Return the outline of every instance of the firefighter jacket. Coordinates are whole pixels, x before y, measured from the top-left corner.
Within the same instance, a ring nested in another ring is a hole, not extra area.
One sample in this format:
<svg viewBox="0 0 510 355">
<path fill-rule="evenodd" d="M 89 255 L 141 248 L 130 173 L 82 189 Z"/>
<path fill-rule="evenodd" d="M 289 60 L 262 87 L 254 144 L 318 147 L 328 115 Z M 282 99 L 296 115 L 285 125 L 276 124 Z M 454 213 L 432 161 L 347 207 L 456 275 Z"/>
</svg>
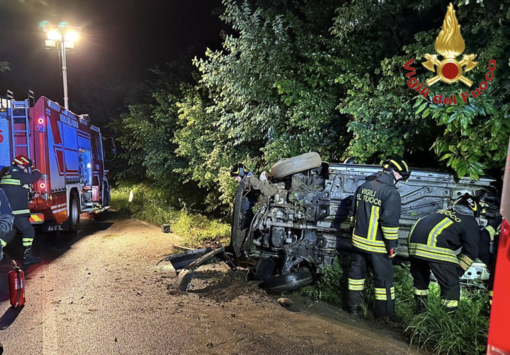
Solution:
<svg viewBox="0 0 510 355">
<path fill-rule="evenodd" d="M 389 174 L 381 171 L 375 178 L 371 178 L 357 188 L 351 207 L 351 216 L 354 216 L 354 224 L 352 244 L 354 248 L 367 252 L 384 254 L 388 253 L 389 249 L 396 248 L 398 244 L 398 238 L 399 222 L 401 211 L 401 198 L 394 184 L 394 178 Z"/>
<path fill-rule="evenodd" d="M 409 253 L 411 257 L 442 263 L 453 263 L 459 265 L 466 271 L 469 267 L 478 256 L 478 246 L 480 235 L 480 230 L 476 219 L 472 216 L 459 213 L 454 210 L 446 209 L 448 210 L 442 210 L 418 220 L 411 230 L 409 237 Z M 461 254 L 457 256 L 455 251 L 462 248 Z"/>
<path fill-rule="evenodd" d="M 502 220 L 501 217 L 497 218 L 484 228 L 480 229 L 479 250 L 478 258 L 489 267 L 492 258 L 495 251 L 492 249 L 496 249 L 499 243 L 498 237 L 501 231 L 501 222 Z"/>
<path fill-rule="evenodd" d="M 12 210 L 9 203 L 4 191 L 0 188 L 0 238 L 2 237 L 12 230 L 13 220 Z"/>
<path fill-rule="evenodd" d="M 14 216 L 26 216 L 30 215 L 30 211 L 28 208 L 29 192 L 29 188 L 28 184 L 32 184 L 40 179 L 41 175 L 40 170 L 34 170 L 30 173 L 26 173 L 17 166 L 11 166 L 9 169 L 0 181 L 0 186 L 4 191 L 9 201 Z"/>
</svg>

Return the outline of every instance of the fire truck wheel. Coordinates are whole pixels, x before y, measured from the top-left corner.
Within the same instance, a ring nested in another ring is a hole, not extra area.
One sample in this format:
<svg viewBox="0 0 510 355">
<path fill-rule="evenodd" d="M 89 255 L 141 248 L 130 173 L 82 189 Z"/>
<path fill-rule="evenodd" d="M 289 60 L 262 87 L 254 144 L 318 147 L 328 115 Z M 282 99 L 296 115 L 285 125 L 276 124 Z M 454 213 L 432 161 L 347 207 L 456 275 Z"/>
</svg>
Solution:
<svg viewBox="0 0 510 355">
<path fill-rule="evenodd" d="M 103 195 L 102 193 L 103 199 L 103 204 L 102 202 L 103 207 L 110 206 L 110 202 L 111 198 L 110 190 L 109 186 L 105 183 L 103 186 Z"/>
<path fill-rule="evenodd" d="M 79 199 L 76 193 L 72 191 L 70 202 L 71 200 L 70 208 L 70 212 L 68 222 L 69 220 L 69 229 L 70 233 L 75 234 L 77 233 L 79 224 L 80 214 Z"/>
</svg>

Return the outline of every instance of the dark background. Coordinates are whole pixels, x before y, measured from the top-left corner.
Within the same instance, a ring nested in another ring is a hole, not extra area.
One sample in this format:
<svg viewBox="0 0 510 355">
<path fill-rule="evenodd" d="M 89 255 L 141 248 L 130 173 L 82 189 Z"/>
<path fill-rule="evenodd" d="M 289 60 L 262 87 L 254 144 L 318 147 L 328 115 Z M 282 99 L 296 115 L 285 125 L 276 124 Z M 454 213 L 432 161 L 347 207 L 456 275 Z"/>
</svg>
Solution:
<svg viewBox="0 0 510 355">
<path fill-rule="evenodd" d="M 44 49 L 45 34 L 39 27 L 40 22 L 46 20 L 57 25 L 61 20 L 82 28 L 80 40 L 76 44 L 76 49 L 67 52 L 68 81 L 70 109 L 81 105 L 79 101 L 87 93 L 106 83 L 116 82 L 126 85 L 151 78 L 150 69 L 178 59 L 183 53 L 202 56 L 207 47 L 217 49 L 221 44 L 220 33 L 223 25 L 218 16 L 222 0 L 25 0 L 0 0 L 0 61 L 8 61 L 11 70 L 0 74 L 0 96 L 8 89 L 14 91 L 16 99 L 25 99 L 28 88 L 34 90 L 36 97 L 46 96 L 63 105 L 62 71 L 57 49 Z"/>
</svg>

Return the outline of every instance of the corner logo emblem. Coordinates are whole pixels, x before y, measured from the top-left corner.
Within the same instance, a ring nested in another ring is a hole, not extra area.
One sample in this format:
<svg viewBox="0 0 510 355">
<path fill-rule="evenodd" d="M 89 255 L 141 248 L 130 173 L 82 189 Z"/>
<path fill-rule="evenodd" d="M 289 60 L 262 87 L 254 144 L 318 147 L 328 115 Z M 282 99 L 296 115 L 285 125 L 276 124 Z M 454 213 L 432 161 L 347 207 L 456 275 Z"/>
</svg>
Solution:
<svg viewBox="0 0 510 355">
<path fill-rule="evenodd" d="M 460 31 L 460 26 L 456 17 L 453 5 L 450 3 L 444 20 L 442 28 L 435 42 L 435 50 L 443 59 L 438 59 L 438 54 L 424 54 L 426 62 L 421 63 L 426 69 L 435 73 L 436 75 L 427 79 L 425 83 L 420 83 L 416 76 L 416 69 L 412 65 L 414 62 L 414 57 L 404 64 L 404 68 L 409 72 L 405 75 L 408 79 L 406 82 L 409 88 L 415 91 L 424 98 L 427 98 L 430 92 L 430 87 L 440 81 L 449 84 L 453 84 L 460 81 L 470 89 L 474 82 L 463 74 L 477 67 L 478 63 L 473 61 L 476 57 L 476 54 L 464 54 L 460 62 L 456 59 L 465 51 L 465 44 Z M 470 91 L 460 92 L 460 98 L 464 103 L 468 103 L 468 98 L 478 98 L 483 92 L 489 88 L 490 82 L 494 79 L 494 75 L 497 65 L 495 60 L 491 59 L 488 64 L 488 70 L 485 75 L 485 79 L 479 85 L 474 87 Z M 433 97 L 432 102 L 436 104 L 457 105 L 457 92 L 450 97 L 441 93 L 439 93 Z"/>
<path fill-rule="evenodd" d="M 465 72 L 467 72 L 475 68 L 478 62 L 473 62 L 476 56 L 475 54 L 464 55 L 460 62 L 455 59 L 465 51 L 465 44 L 460 32 L 460 26 L 458 23 L 452 3 L 449 4 L 442 29 L 437 38 L 435 44 L 435 48 L 436 52 L 443 56 L 444 60 L 440 61 L 436 55 L 425 54 L 426 62 L 421 64 L 428 70 L 438 74 L 426 81 L 428 86 L 431 86 L 440 80 L 445 83 L 452 84 L 460 81 L 470 88 L 473 82 L 463 75 L 463 67 Z"/>
</svg>

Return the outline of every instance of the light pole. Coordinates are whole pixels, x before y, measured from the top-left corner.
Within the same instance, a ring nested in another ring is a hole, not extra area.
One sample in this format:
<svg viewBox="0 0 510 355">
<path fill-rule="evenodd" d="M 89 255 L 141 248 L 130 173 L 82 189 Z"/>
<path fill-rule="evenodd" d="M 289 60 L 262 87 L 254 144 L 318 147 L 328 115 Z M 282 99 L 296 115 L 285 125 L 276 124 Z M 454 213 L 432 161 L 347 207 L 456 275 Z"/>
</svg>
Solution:
<svg viewBox="0 0 510 355">
<path fill-rule="evenodd" d="M 60 52 L 62 63 L 63 89 L 64 93 L 64 106 L 67 111 L 69 109 L 68 100 L 67 71 L 66 54 L 66 49 L 74 49 L 74 44 L 78 39 L 81 28 L 70 26 L 67 22 L 62 22 L 57 25 L 53 25 L 47 21 L 41 23 L 42 30 L 46 32 L 47 38 L 45 41 L 46 48 L 57 48 Z"/>
</svg>

